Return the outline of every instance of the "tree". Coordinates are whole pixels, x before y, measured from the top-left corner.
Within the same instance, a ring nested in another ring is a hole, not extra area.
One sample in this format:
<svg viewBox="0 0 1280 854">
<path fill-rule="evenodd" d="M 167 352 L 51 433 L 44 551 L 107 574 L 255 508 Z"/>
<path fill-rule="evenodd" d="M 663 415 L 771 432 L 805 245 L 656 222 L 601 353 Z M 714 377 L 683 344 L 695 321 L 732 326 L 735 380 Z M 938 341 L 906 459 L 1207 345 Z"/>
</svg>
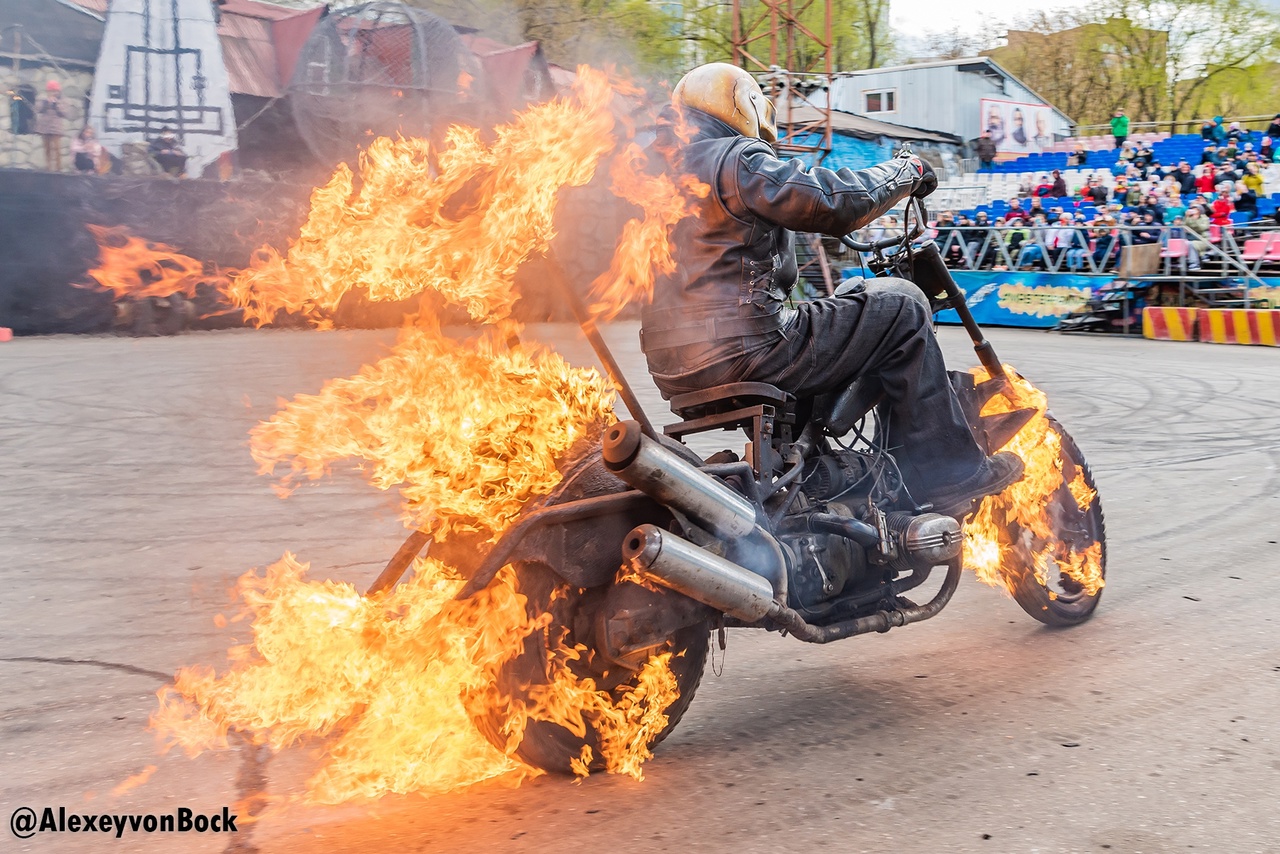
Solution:
<svg viewBox="0 0 1280 854">
<path fill-rule="evenodd" d="M 666 76 L 681 65 L 681 46 L 679 40 L 680 17 L 665 6 L 645 0 L 408 0 L 410 4 L 432 11 L 454 24 L 472 27 L 493 38 L 514 42 L 538 40 L 549 61 L 570 68 L 581 63 L 622 67 L 641 74 Z"/>
<path fill-rule="evenodd" d="M 1065 21 L 1040 16 L 1024 30 L 1010 30 L 1008 46 L 989 52 L 998 62 L 1083 125 L 1103 124 L 1122 105 L 1136 121 L 1167 123 L 1172 129 L 1202 110 L 1226 110 L 1231 100 L 1220 85 L 1232 80 L 1248 86 L 1251 79 L 1242 69 L 1264 65 L 1280 55 L 1280 18 L 1253 0 L 1099 0 Z"/>
</svg>

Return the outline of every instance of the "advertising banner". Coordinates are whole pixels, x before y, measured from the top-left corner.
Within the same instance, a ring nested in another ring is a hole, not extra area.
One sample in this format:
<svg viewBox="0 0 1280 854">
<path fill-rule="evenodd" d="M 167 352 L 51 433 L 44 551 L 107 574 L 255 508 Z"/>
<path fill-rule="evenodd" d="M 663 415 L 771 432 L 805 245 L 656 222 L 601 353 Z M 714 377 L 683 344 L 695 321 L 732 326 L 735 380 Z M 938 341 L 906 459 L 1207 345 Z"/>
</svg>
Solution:
<svg viewBox="0 0 1280 854">
<path fill-rule="evenodd" d="M 1112 281 L 1112 277 L 1030 272 L 953 271 L 952 276 L 967 296 L 966 302 L 978 323 L 987 325 L 1041 328 L 1055 327 L 1060 318 L 1084 305 L 1096 289 Z M 959 324 L 959 318 L 953 310 L 938 313 L 938 323 Z"/>
<path fill-rule="evenodd" d="M 1051 108 L 1043 105 L 984 98 L 980 100 L 981 119 L 979 125 L 982 131 L 989 133 L 999 153 L 1024 154 L 1048 151 L 1054 142 L 1053 134 L 1054 122 Z"/>
</svg>

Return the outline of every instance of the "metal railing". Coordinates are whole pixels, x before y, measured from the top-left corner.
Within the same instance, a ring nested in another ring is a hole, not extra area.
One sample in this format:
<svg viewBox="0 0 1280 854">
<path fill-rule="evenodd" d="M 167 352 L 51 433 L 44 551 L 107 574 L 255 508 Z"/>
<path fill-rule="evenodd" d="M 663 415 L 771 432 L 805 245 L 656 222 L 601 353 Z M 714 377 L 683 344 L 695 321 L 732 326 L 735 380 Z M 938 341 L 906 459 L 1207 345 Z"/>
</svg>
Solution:
<svg viewBox="0 0 1280 854">
<path fill-rule="evenodd" d="M 1115 226 L 1105 229 L 1077 227 L 944 226 L 930 230 L 929 236 L 937 242 L 948 268 L 959 270 L 1030 271 L 1127 278 L 1156 283 L 1179 283 L 1179 305 L 1227 302 L 1271 308 L 1271 300 L 1251 297 L 1252 288 L 1275 288 L 1260 278 L 1272 269 L 1280 277 L 1280 230 L 1273 225 L 1244 224 L 1214 227 L 1211 234 L 1201 235 L 1183 226 Z M 1265 251 L 1255 257 L 1245 257 L 1244 244 L 1257 236 L 1266 240 Z M 1214 286 L 1215 279 L 1241 279 L 1240 285 Z M 1130 250 L 1145 246 L 1159 249 Z"/>
</svg>

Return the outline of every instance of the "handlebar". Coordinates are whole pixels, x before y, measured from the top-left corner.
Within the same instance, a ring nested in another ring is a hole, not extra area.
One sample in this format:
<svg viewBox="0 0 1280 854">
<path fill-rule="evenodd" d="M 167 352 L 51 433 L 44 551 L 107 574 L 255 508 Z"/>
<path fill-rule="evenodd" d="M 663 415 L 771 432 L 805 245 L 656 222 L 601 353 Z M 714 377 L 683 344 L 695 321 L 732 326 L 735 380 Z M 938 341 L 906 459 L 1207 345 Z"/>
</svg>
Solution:
<svg viewBox="0 0 1280 854">
<path fill-rule="evenodd" d="M 923 199 L 912 197 L 909 202 L 915 209 L 915 223 L 911 231 L 900 236 L 884 238 L 880 240 L 871 242 L 862 242 L 854 239 L 849 235 L 845 235 L 840 238 L 841 243 L 854 251 L 869 253 L 882 251 L 888 248 L 905 245 L 913 241 L 925 233 L 927 214 Z"/>
</svg>

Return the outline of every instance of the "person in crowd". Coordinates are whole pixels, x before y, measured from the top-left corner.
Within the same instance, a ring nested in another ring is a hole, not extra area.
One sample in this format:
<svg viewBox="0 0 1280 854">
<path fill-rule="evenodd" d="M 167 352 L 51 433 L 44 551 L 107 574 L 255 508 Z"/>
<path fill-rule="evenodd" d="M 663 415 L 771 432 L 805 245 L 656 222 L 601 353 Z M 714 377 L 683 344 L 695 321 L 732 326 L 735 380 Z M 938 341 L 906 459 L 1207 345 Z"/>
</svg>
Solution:
<svg viewBox="0 0 1280 854">
<path fill-rule="evenodd" d="M 989 169 L 993 167 L 997 151 L 996 144 L 992 138 L 991 133 L 983 130 L 975 144 L 975 153 L 979 160 L 979 169 Z"/>
<path fill-rule="evenodd" d="M 1117 220 L 1109 214 L 1096 218 L 1091 234 L 1093 241 L 1093 248 L 1092 252 L 1095 269 L 1101 272 L 1116 261 L 1119 251 L 1120 241 L 1116 230 Z"/>
<path fill-rule="evenodd" d="M 1200 257 L 1199 252 L 1195 245 L 1196 234 L 1186 225 L 1184 216 L 1177 216 L 1166 230 L 1165 238 L 1166 246 L 1170 240 L 1178 239 L 1186 241 L 1187 270 L 1200 270 Z"/>
<path fill-rule="evenodd" d="M 1112 135 L 1115 141 L 1115 148 L 1120 149 L 1126 141 L 1129 133 L 1129 119 L 1125 113 L 1124 109 L 1117 109 L 1114 114 L 1111 120 L 1110 125 Z"/>
<path fill-rule="evenodd" d="M 1241 180 L 1244 185 L 1254 192 L 1256 196 L 1260 198 L 1265 196 L 1265 180 L 1262 174 L 1258 162 L 1247 163 Z"/>
<path fill-rule="evenodd" d="M 971 258 L 968 249 L 968 244 L 957 225 L 953 211 L 943 211 L 938 217 L 936 226 L 937 232 L 935 240 L 943 253 L 945 261 L 950 268 L 972 268 Z"/>
<path fill-rule="evenodd" d="M 1200 134 L 1203 141 L 1211 143 L 1215 141 L 1215 137 L 1214 130 L 1215 126 L 1212 120 L 1206 119 L 1202 124 L 1200 131 Z"/>
<path fill-rule="evenodd" d="M 1078 213 L 1073 216 L 1074 224 L 1073 237 L 1066 251 L 1066 262 L 1069 269 L 1074 272 L 1086 266 L 1086 257 L 1090 255 L 1090 232 L 1087 226 L 1085 214 Z"/>
<path fill-rule="evenodd" d="M 102 146 L 96 139 L 92 126 L 86 125 L 71 143 L 71 150 L 74 168 L 82 174 L 97 174 L 104 159 L 104 150 Z"/>
<path fill-rule="evenodd" d="M 1234 139 L 1228 141 L 1224 147 L 1220 149 L 1220 153 L 1222 162 L 1230 162 L 1234 163 L 1241 155 L 1241 150 Z"/>
<path fill-rule="evenodd" d="M 1021 199 L 1017 197 L 1008 199 L 1008 217 L 1016 214 L 1021 216 L 1024 212 Z"/>
<path fill-rule="evenodd" d="M 1137 153 L 1136 149 L 1131 143 L 1124 141 L 1117 146 L 1119 149 L 1117 156 L 1119 160 L 1131 163 L 1136 157 Z"/>
<path fill-rule="evenodd" d="M 1187 212 L 1187 206 L 1183 204 L 1180 192 L 1175 185 L 1169 192 L 1163 205 L 1163 215 L 1161 221 L 1167 225 L 1172 224 L 1175 219 L 1182 220 L 1185 216 Z"/>
<path fill-rule="evenodd" d="M 1103 205 L 1109 200 L 1109 191 L 1099 178 L 1094 177 L 1090 179 L 1083 191 L 1083 200 L 1098 205 Z"/>
<path fill-rule="evenodd" d="M 1142 212 L 1140 221 L 1136 223 L 1133 230 L 1131 242 L 1136 245 L 1152 244 L 1161 242 L 1162 232 L 1162 227 L 1156 220 L 1153 211 L 1147 210 Z"/>
<path fill-rule="evenodd" d="M 1196 175 L 1192 172 L 1190 164 L 1185 160 L 1181 160 L 1176 171 L 1171 175 L 1177 184 L 1180 194 L 1188 196 L 1195 192 L 1196 186 Z"/>
<path fill-rule="evenodd" d="M 1043 264 L 1045 257 L 1043 249 L 1044 239 L 1047 232 L 1046 225 L 1047 219 L 1042 216 L 1036 216 L 1028 220 L 1028 227 L 1024 228 L 1024 234 L 1018 245 L 1018 251 L 1016 256 L 1015 267 L 1019 269 L 1036 264 Z"/>
<path fill-rule="evenodd" d="M 1222 162 L 1221 156 L 1215 143 L 1210 142 L 1205 148 L 1201 155 L 1200 164 L 1207 164 L 1215 166 Z"/>
<path fill-rule="evenodd" d="M 1042 198 L 1052 195 L 1052 184 L 1049 175 L 1045 174 L 1040 174 L 1037 178 L 1030 194 L 1032 198 Z"/>
<path fill-rule="evenodd" d="M 1212 204 L 1210 224 L 1221 226 L 1228 226 L 1232 225 L 1231 214 L 1235 210 L 1228 185 L 1220 188 Z"/>
<path fill-rule="evenodd" d="M 1129 184 L 1123 200 L 1123 206 L 1133 208 L 1143 203 L 1144 195 L 1140 181 L 1131 181 Z"/>
<path fill-rule="evenodd" d="M 1215 175 L 1216 183 L 1220 183 L 1227 182 L 1233 184 L 1238 181 L 1243 177 L 1240 173 L 1235 170 L 1234 163 L 1230 162 L 1225 162 L 1217 168 Z"/>
<path fill-rule="evenodd" d="M 1156 223 L 1162 223 L 1164 212 L 1163 207 L 1159 202 L 1158 197 L 1153 193 L 1148 193 L 1142 201 L 1140 205 L 1136 206 L 1135 211 L 1138 215 L 1143 216 L 1150 214 Z"/>
<path fill-rule="evenodd" d="M 1078 144 L 1074 151 L 1069 154 L 1067 160 L 1068 166 L 1077 167 L 1084 167 L 1088 165 L 1088 155 L 1085 149 Z"/>
<path fill-rule="evenodd" d="M 1251 219 L 1256 218 L 1258 213 L 1258 195 L 1242 181 L 1238 181 L 1234 187 L 1235 193 L 1233 199 L 1233 204 L 1237 212 L 1248 214 Z"/>
<path fill-rule="evenodd" d="M 1275 144 L 1272 136 L 1263 136 L 1260 144 L 1259 159 L 1264 164 L 1276 162 L 1280 162 L 1280 147 Z"/>
<path fill-rule="evenodd" d="M 1068 213 L 1060 213 L 1054 225 L 1046 230 L 1044 238 L 1045 249 L 1050 264 L 1056 265 L 1065 253 L 1073 246 L 1075 233 L 1073 217 Z"/>
<path fill-rule="evenodd" d="M 1195 189 L 1197 193 L 1206 194 L 1212 194 L 1215 190 L 1216 185 L 1215 178 L 1215 167 L 1211 164 L 1205 164 L 1198 167 L 1197 177 L 1195 183 Z"/>
<path fill-rule="evenodd" d="M 1248 133 L 1237 120 L 1230 123 L 1225 135 L 1229 141 L 1240 143 L 1248 137 Z"/>
<path fill-rule="evenodd" d="M 1141 142 L 1136 147 L 1135 162 L 1140 161 L 1149 164 L 1155 159 L 1154 149 L 1149 142 Z"/>
<path fill-rule="evenodd" d="M 42 137 L 47 171 L 62 172 L 62 143 L 65 121 L 68 116 L 66 106 L 61 97 L 61 84 L 56 80 L 51 79 L 46 82 L 46 95 L 37 101 L 35 112 L 35 132 Z"/>
<path fill-rule="evenodd" d="M 1196 270 L 1200 269 L 1202 257 L 1212 249 L 1209 240 L 1209 230 L 1210 222 L 1200 205 L 1193 205 L 1188 208 L 1187 214 L 1183 222 L 1189 244 L 1190 251 L 1188 260 L 1190 269 Z"/>
<path fill-rule="evenodd" d="M 1280 113 L 1277 113 L 1271 121 L 1265 132 L 1265 136 L 1274 139 L 1280 139 Z"/>
<path fill-rule="evenodd" d="M 172 128 L 167 127 L 162 130 L 159 136 L 151 141 L 148 148 L 149 152 L 164 172 L 175 177 L 180 177 L 185 174 L 187 157 Z"/>
<path fill-rule="evenodd" d="M 1219 115 L 1214 117 L 1213 124 L 1212 133 L 1214 141 L 1219 145 L 1226 141 L 1227 137 L 1223 116 Z"/>
<path fill-rule="evenodd" d="M 1043 215 L 1047 215 L 1047 211 L 1043 206 L 1043 201 L 1041 197 L 1037 196 L 1031 199 L 1028 207 L 1025 213 L 1026 218 Z"/>
<path fill-rule="evenodd" d="M 1056 169 L 1051 172 L 1052 182 L 1050 192 L 1051 196 L 1060 198 L 1069 197 L 1070 193 L 1064 180 L 1059 170 Z"/>
</svg>

